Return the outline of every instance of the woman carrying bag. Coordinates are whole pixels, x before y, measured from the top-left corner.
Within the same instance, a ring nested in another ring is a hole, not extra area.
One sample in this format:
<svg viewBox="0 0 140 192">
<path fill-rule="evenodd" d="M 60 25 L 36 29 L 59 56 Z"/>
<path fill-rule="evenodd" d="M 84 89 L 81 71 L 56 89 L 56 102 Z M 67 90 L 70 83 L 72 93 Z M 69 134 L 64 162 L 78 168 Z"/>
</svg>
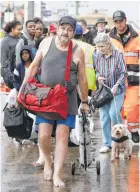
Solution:
<svg viewBox="0 0 140 192">
<path fill-rule="evenodd" d="M 110 151 L 111 149 L 111 126 L 116 125 L 114 124 L 122 123 L 122 119 L 120 113 L 123 103 L 124 99 L 124 95 L 126 87 L 125 86 L 127 75 L 126 64 L 125 66 L 123 55 L 120 51 L 115 49 L 112 45 L 110 39 L 108 35 L 104 33 L 99 33 L 96 37 L 94 41 L 96 45 L 98 50 L 94 56 L 94 60 L 96 73 L 96 77 L 99 84 L 103 83 L 104 84 L 110 88 L 112 93 L 114 97 L 111 101 L 105 104 L 99 109 L 101 125 L 102 130 L 103 142 L 103 146 L 100 150 L 100 153 L 105 153 Z"/>
</svg>

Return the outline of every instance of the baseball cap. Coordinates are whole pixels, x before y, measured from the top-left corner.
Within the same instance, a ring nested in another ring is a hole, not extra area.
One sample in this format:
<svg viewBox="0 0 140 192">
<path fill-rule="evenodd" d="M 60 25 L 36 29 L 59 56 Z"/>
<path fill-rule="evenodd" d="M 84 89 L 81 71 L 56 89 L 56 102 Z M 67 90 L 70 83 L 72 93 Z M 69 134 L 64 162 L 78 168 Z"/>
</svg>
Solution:
<svg viewBox="0 0 140 192">
<path fill-rule="evenodd" d="M 62 17 L 59 21 L 59 25 L 66 24 L 70 24 L 73 28 L 75 31 L 76 27 L 76 21 L 77 23 L 76 19 L 73 18 L 69 16 L 66 16 Z"/>
<path fill-rule="evenodd" d="M 81 25 L 78 25 L 77 23 L 76 28 L 75 34 L 78 35 L 82 35 L 83 33 L 83 31 Z"/>
<path fill-rule="evenodd" d="M 57 29 L 57 26 L 53 24 L 50 24 L 49 28 L 49 32 L 54 33 L 56 33 Z"/>
<path fill-rule="evenodd" d="M 116 21 L 118 20 L 121 21 L 125 18 L 126 18 L 126 16 L 124 12 L 122 11 L 118 11 L 114 12 L 113 16 L 113 20 Z"/>
</svg>

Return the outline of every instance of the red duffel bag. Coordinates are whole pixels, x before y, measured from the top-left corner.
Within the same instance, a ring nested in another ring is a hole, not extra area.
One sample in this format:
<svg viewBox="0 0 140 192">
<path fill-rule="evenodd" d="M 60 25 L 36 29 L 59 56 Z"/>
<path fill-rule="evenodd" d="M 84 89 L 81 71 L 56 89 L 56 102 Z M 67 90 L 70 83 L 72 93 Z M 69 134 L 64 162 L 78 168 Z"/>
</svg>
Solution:
<svg viewBox="0 0 140 192">
<path fill-rule="evenodd" d="M 66 64 L 65 81 L 65 86 L 58 84 L 57 85 L 53 87 L 49 87 L 39 83 L 36 79 L 32 78 L 29 78 L 28 80 L 23 86 L 21 90 L 20 94 L 18 98 L 18 101 L 22 107 L 26 108 L 29 112 L 42 117 L 49 119 L 55 120 L 66 119 L 66 118 L 68 114 L 68 106 L 67 87 L 67 83 L 69 79 L 70 73 L 70 69 L 72 54 L 72 40 L 69 45 L 67 60 Z"/>
</svg>

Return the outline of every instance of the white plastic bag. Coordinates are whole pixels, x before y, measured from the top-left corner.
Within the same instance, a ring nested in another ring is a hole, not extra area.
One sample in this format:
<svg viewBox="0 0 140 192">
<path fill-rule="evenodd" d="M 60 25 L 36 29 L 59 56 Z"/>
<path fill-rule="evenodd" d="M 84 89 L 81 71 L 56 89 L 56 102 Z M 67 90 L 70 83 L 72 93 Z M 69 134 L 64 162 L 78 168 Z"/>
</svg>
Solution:
<svg viewBox="0 0 140 192">
<path fill-rule="evenodd" d="M 32 131 L 30 139 L 34 139 L 38 137 L 38 134 L 36 132 L 36 127 L 35 123 L 36 119 L 36 116 L 30 113 L 27 114 L 34 120 L 33 122 Z"/>
<path fill-rule="evenodd" d="M 17 90 L 15 88 L 11 90 L 9 94 L 7 100 L 6 98 L 6 103 L 12 105 L 14 105 L 15 106 L 17 102 L 16 103 L 17 95 Z"/>
<path fill-rule="evenodd" d="M 71 142 L 77 145 L 79 145 L 79 142 L 76 135 L 75 129 L 73 129 L 70 133 L 70 138 Z"/>
<path fill-rule="evenodd" d="M 80 135 L 81 137 L 83 133 L 82 128 L 83 130 L 82 125 L 82 117 L 79 115 L 77 115 L 76 118 L 75 129 L 72 129 L 71 134 L 70 132 L 70 137 L 71 141 L 77 145 L 79 145 L 80 137 Z M 94 126 L 93 117 L 89 116 L 87 117 L 88 123 L 86 126 L 88 127 L 86 127 L 90 134 L 93 134 L 94 130 Z M 80 112 L 80 108 L 79 106 L 78 113 L 78 114 L 82 113 Z M 91 98 L 92 97 L 88 97 L 89 103 L 91 99 Z"/>
</svg>

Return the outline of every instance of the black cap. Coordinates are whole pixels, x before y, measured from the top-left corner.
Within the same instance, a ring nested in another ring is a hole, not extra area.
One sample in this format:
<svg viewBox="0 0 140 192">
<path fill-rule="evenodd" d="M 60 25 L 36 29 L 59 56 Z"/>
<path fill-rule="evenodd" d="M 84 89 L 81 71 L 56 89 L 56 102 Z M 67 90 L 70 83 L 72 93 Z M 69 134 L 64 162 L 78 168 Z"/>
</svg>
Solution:
<svg viewBox="0 0 140 192">
<path fill-rule="evenodd" d="M 76 21 L 77 23 L 76 19 L 73 18 L 69 16 L 66 16 L 62 17 L 59 21 L 59 25 L 66 24 L 70 24 L 73 28 L 75 31 L 76 27 Z"/>
<path fill-rule="evenodd" d="M 117 20 L 122 21 L 125 17 L 126 19 L 126 16 L 124 12 L 122 11 L 117 11 L 115 13 L 114 11 L 113 17 L 114 22 L 115 21 L 119 21 Z"/>
<path fill-rule="evenodd" d="M 98 18 L 95 25 L 97 26 L 98 23 L 105 23 L 107 26 L 107 21 L 105 21 L 105 18 Z"/>
</svg>

